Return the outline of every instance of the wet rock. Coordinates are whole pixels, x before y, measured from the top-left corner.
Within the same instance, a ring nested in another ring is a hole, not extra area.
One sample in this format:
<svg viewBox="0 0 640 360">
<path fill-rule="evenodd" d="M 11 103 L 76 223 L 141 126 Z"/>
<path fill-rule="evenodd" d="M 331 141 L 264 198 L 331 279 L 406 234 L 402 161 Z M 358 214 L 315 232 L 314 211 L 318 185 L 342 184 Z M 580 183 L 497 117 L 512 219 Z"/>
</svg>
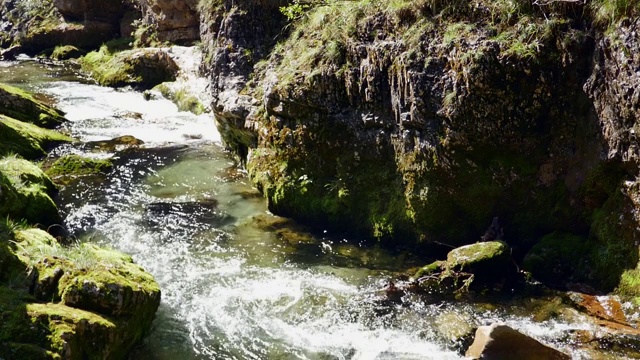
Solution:
<svg viewBox="0 0 640 360">
<path fill-rule="evenodd" d="M 81 59 L 82 68 L 91 74 L 101 85 L 114 87 L 133 86 L 143 89 L 150 89 L 161 83 L 175 80 L 179 68 L 166 51 L 156 48 L 151 48 L 127 50 L 113 54 L 104 46 L 100 51 L 90 53 Z"/>
<path fill-rule="evenodd" d="M 418 270 L 412 278 L 417 282 L 419 288 L 431 293 L 444 294 L 461 293 L 470 290 L 478 291 L 493 290 L 504 290 L 506 285 L 512 282 L 517 275 L 511 259 L 510 248 L 504 242 L 496 241 L 478 243 L 464 246 L 452 250 L 448 253 L 446 261 L 436 261 Z"/>
<path fill-rule="evenodd" d="M 63 177 L 104 174 L 109 171 L 113 166 L 110 160 L 100 159 L 102 160 L 84 157 L 77 155 L 64 155 L 45 168 L 45 173 L 55 179 L 57 177 Z"/>
<path fill-rule="evenodd" d="M 61 223 L 61 219 L 56 206 L 51 197 L 55 193 L 56 189 L 49 177 L 44 174 L 41 169 L 28 161 L 14 157 L 6 157 L 0 160 L 0 186 L 2 190 L 0 201 L 0 216 L 16 219 L 24 219 L 31 223 L 47 226 Z"/>
<path fill-rule="evenodd" d="M 627 319 L 621 304 L 615 296 L 597 296 L 573 292 L 566 293 L 566 298 L 572 306 L 589 315 L 605 320 L 625 325 L 628 325 Z"/>
<path fill-rule="evenodd" d="M 153 228 L 166 229 L 172 231 L 182 231 L 180 224 L 199 224 L 198 226 L 206 225 L 216 227 L 220 227 L 231 222 L 233 217 L 221 211 L 217 207 L 217 200 L 213 199 L 208 199 L 204 200 L 187 202 L 157 202 L 151 203 L 145 206 L 145 224 Z"/>
<path fill-rule="evenodd" d="M 506 276 L 511 268 L 511 250 L 506 243 L 499 241 L 490 241 L 477 243 L 460 247 L 453 250 L 448 253 L 445 266 L 448 270 L 471 272 L 480 280 L 485 279 L 493 279 Z"/>
<path fill-rule="evenodd" d="M 34 98 L 33 94 L 12 86 L 0 84 L 0 114 L 25 122 L 31 123 L 44 128 L 54 128 L 66 122 L 63 112 L 48 105 Z"/>
<path fill-rule="evenodd" d="M 446 311 L 438 314 L 434 322 L 437 333 L 455 349 L 462 353 L 470 346 L 473 341 L 476 325 L 472 317 L 467 313 L 456 311 Z"/>
<path fill-rule="evenodd" d="M 306 244 L 314 243 L 315 241 L 309 230 L 290 219 L 271 215 L 259 215 L 252 218 L 254 223 L 258 228 L 275 232 L 280 239 L 291 245 Z"/>
<path fill-rule="evenodd" d="M 123 136 L 117 137 L 110 140 L 94 141 L 88 142 L 85 145 L 87 148 L 96 150 L 113 152 L 123 150 L 129 148 L 134 148 L 144 144 L 145 143 L 141 140 L 129 135 L 125 135 Z"/>
<path fill-rule="evenodd" d="M 546 345 L 507 326 L 495 323 L 489 326 L 482 326 L 477 329 L 473 343 L 466 352 L 466 356 L 473 359 L 496 359 L 547 360 L 558 360 L 565 359 L 570 360 L 570 356 Z"/>
</svg>

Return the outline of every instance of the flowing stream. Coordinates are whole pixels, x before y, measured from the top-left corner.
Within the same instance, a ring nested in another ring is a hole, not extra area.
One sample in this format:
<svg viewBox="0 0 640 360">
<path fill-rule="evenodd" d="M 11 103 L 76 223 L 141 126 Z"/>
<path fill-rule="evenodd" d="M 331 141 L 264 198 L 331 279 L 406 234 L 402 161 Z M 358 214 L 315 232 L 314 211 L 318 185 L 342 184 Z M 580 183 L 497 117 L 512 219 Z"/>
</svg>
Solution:
<svg viewBox="0 0 640 360">
<path fill-rule="evenodd" d="M 135 359 L 454 359 L 462 358 L 450 345 L 447 332 L 466 322 L 481 325 L 501 321 L 572 354 L 577 358 L 589 357 L 565 340 L 568 332 L 589 329 L 592 325 L 575 315 L 571 322 L 562 317 L 535 318 L 533 309 L 545 308 L 533 300 L 517 303 L 461 303 L 413 299 L 402 304 L 390 304 L 382 301 L 380 290 L 398 273 L 425 262 L 409 253 L 394 253 L 370 246 L 360 246 L 358 239 L 341 239 L 328 234 L 291 241 L 259 224 L 274 217 L 268 213 L 264 200 L 224 150 L 211 115 L 197 116 L 180 111 L 167 99 L 146 101 L 139 92 L 99 87 L 82 78 L 72 69 L 30 61 L 0 63 L 0 81 L 33 90 L 53 99 L 71 121 L 63 129 L 82 142 L 57 149 L 53 154 L 75 153 L 102 158 L 113 158 L 114 170 L 106 176 L 82 178 L 63 187 L 57 200 L 65 218 L 65 227 L 81 241 L 91 241 L 129 253 L 140 264 L 155 276 L 162 289 L 162 302 L 150 334 L 131 357 Z M 128 148 L 124 146 L 96 147 L 94 142 L 107 140 L 128 134 L 145 142 L 142 146 Z"/>
</svg>

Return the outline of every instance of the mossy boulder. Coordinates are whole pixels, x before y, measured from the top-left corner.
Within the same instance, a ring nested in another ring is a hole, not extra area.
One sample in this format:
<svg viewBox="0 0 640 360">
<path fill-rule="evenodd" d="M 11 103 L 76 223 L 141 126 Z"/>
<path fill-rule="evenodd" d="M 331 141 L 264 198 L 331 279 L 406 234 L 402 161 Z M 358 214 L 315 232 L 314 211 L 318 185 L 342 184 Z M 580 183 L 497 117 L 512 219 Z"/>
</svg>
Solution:
<svg viewBox="0 0 640 360">
<path fill-rule="evenodd" d="M 14 234 L 13 255 L 21 265 L 16 267 L 15 275 L 24 279 L 22 288 L 19 281 L 13 281 L 13 289 L 9 289 L 0 283 L 0 319 L 5 320 L 0 323 L 0 356 L 11 358 L 24 358 L 19 349 L 30 349 L 31 353 L 42 355 L 33 358 L 95 359 L 124 358 L 149 329 L 160 301 L 160 289 L 152 276 L 133 263 L 131 257 L 117 251 L 86 244 L 64 247 L 44 231 L 36 229 L 17 230 Z"/>
<path fill-rule="evenodd" d="M 177 65 L 166 52 L 160 49 L 154 48 L 127 50 L 115 53 L 111 53 L 107 47 L 103 46 L 99 51 L 89 53 L 81 59 L 82 69 L 90 73 L 100 85 L 116 87 L 132 86 L 144 89 L 149 89 L 163 82 L 175 80 L 178 69 Z"/>
<path fill-rule="evenodd" d="M 24 219 L 30 223 L 48 225 L 61 223 L 61 219 L 56 206 L 51 197 L 55 193 L 56 189 L 51 180 L 35 165 L 26 160 L 15 157 L 6 157 L 0 160 L 0 216 L 18 219 Z"/>
<path fill-rule="evenodd" d="M 85 55 L 86 51 L 81 50 L 74 46 L 70 45 L 66 45 L 64 46 L 59 46 L 54 49 L 50 57 L 55 60 L 63 60 L 76 59 L 81 57 Z"/>
<path fill-rule="evenodd" d="M 4 84 L 0 84 L 0 114 L 22 121 L 34 124 L 46 128 L 52 128 L 63 124 L 66 120 L 63 112 L 37 99 L 31 94 L 18 88 Z"/>
<path fill-rule="evenodd" d="M 94 159 L 71 154 L 72 155 L 65 155 L 56 160 L 52 165 L 45 170 L 46 174 L 53 177 L 92 175 L 102 174 L 108 172 L 113 166 L 110 160 L 104 159 Z"/>
<path fill-rule="evenodd" d="M 510 246 L 501 241 L 489 241 L 464 246 L 454 249 L 449 252 L 445 261 L 436 261 L 418 270 L 412 278 L 418 283 L 419 287 L 429 292 L 443 295 L 458 294 L 468 291 L 504 290 L 506 285 L 511 283 L 516 279 L 515 268 L 512 263 Z"/>
<path fill-rule="evenodd" d="M 55 131 L 46 129 L 2 115 L 0 115 L 0 156 L 14 153 L 28 159 L 36 159 L 45 156 L 47 151 L 58 145 L 71 142 L 73 139 Z"/>
<path fill-rule="evenodd" d="M 553 284 L 559 281 L 575 280 L 584 280 L 586 275 L 585 271 L 589 268 L 584 264 L 590 255 L 587 246 L 587 240 L 583 237 L 577 235 L 555 232 L 545 236 L 528 252 L 523 261 L 523 269 L 530 272 L 538 280 Z"/>
</svg>

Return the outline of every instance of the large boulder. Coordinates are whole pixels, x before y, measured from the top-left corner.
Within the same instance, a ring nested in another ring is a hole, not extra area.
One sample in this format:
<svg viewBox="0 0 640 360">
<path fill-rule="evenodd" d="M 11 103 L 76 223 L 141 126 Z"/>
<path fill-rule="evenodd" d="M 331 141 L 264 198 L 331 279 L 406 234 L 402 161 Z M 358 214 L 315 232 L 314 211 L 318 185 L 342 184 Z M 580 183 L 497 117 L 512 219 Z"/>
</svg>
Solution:
<svg viewBox="0 0 640 360">
<path fill-rule="evenodd" d="M 82 359 L 87 358 L 124 359 L 149 329 L 160 301 L 160 289 L 152 276 L 133 263 L 130 257 L 117 251 L 104 249 L 88 244 L 66 247 L 59 245 L 56 240 L 41 229 L 18 230 L 14 235 L 15 243 L 14 252 L 23 267 L 14 269 L 16 279 L 25 278 L 24 290 L 15 279 L 11 290 L 0 284 L 0 299 L 4 305 L 0 308 L 0 357 L 13 358 L 27 358 L 25 349 L 34 354 L 48 354 L 48 357 L 36 356 L 31 358 L 47 358 Z"/>
<path fill-rule="evenodd" d="M 93 52 L 82 58 L 81 63 L 84 70 L 90 72 L 93 77 L 102 85 L 107 86 L 120 87 L 129 85 L 145 89 L 149 89 L 157 85 L 166 81 L 175 81 L 178 70 L 178 66 L 168 54 L 167 52 L 161 49 L 152 48 L 128 50 L 112 54 L 109 51 L 106 47 L 102 47 L 99 52 Z"/>
<path fill-rule="evenodd" d="M 62 124 L 66 121 L 63 112 L 45 103 L 34 98 L 32 94 L 18 88 L 4 84 L 0 84 L 0 114 L 22 121 L 27 122 L 46 128 L 52 128 Z"/>
<path fill-rule="evenodd" d="M 73 139 L 55 131 L 44 129 L 32 124 L 23 122 L 0 114 L 0 156 L 2 156 L 13 153 L 28 159 L 36 159 L 45 156 L 47 151 L 60 144 L 71 142 Z"/>
<path fill-rule="evenodd" d="M 493 324 L 489 326 L 482 326 L 477 329 L 474 341 L 466 353 L 466 357 L 473 359 L 500 360 L 514 359 L 525 360 L 570 360 L 570 356 L 548 346 L 505 325 L 497 324 Z"/>
<path fill-rule="evenodd" d="M 0 159 L 0 216 L 5 217 L 9 216 L 14 219 L 24 219 L 31 223 L 40 224 L 47 226 L 61 223 L 61 218 L 51 196 L 55 191 L 55 187 L 49 178 L 35 165 L 28 161 L 11 156 Z"/>
</svg>

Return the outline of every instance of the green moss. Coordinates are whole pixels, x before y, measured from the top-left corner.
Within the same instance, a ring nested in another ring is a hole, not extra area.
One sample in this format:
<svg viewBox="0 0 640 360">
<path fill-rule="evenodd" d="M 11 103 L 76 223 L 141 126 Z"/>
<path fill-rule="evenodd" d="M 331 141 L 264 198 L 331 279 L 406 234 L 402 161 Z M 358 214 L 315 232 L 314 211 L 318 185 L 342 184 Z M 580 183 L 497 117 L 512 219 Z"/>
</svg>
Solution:
<svg viewBox="0 0 640 360">
<path fill-rule="evenodd" d="M 0 216 L 10 216 L 15 219 L 25 219 L 34 224 L 39 223 L 47 226 L 53 224 L 60 223 L 61 219 L 56 206 L 50 196 L 56 188 L 49 178 L 35 165 L 25 160 L 14 157 L 6 157 L 0 160 L 0 186 L 2 190 L 0 206 Z"/>
<path fill-rule="evenodd" d="M 74 46 L 70 45 L 66 45 L 64 46 L 57 46 L 53 51 L 50 57 L 55 60 L 65 60 L 78 58 L 87 53 L 83 51 Z"/>
<path fill-rule="evenodd" d="M 590 269 L 586 265 L 589 261 L 590 252 L 589 247 L 590 245 L 585 237 L 558 232 L 554 232 L 543 237 L 527 254 L 523 262 L 523 268 L 532 273 L 535 278 L 542 281 L 554 283 L 560 281 L 583 281 L 588 278 Z"/>
<path fill-rule="evenodd" d="M 100 84 L 105 86 L 120 87 L 129 85 L 149 89 L 165 81 L 175 81 L 177 70 L 177 66 L 167 53 L 159 49 L 141 49 L 127 50 L 113 53 L 106 45 L 101 47 L 99 51 L 92 52 L 83 57 L 80 61 L 83 69 L 91 74 Z"/>
<path fill-rule="evenodd" d="M 437 272 L 440 272 L 445 264 L 445 261 L 434 261 L 434 262 L 425 266 L 421 268 L 414 274 L 413 278 L 416 279 L 433 274 Z"/>
<path fill-rule="evenodd" d="M 176 89 L 172 84 L 164 83 L 157 86 L 153 89 L 158 91 L 166 98 L 174 102 L 180 111 L 188 111 L 198 115 L 205 113 L 207 108 L 199 101 L 197 97 L 190 93 L 188 89 L 184 88 L 180 88 Z"/>
<path fill-rule="evenodd" d="M 57 145 L 70 142 L 74 139 L 54 131 L 41 128 L 35 125 L 23 122 L 1 115 L 0 116 L 0 157 L 12 153 L 18 154 L 29 159 L 36 159 L 46 155 L 47 151 Z"/>
<path fill-rule="evenodd" d="M 93 159 L 84 157 L 77 155 L 65 155 L 57 160 L 45 171 L 47 175 L 52 177 L 76 175 L 91 175 L 100 174 L 110 171 L 113 165 L 110 160 L 104 159 Z"/>
<path fill-rule="evenodd" d="M 22 121 L 30 123 L 47 128 L 53 128 L 65 122 L 64 113 L 40 101 L 35 99 L 33 95 L 25 91 L 15 87 L 4 84 L 0 84 L 0 114 Z"/>
<path fill-rule="evenodd" d="M 479 266 L 483 266 L 487 263 L 493 263 L 498 267 L 503 266 L 510 261 L 510 248 L 506 243 L 499 241 L 489 241 L 463 246 L 450 251 L 447 256 L 446 267 L 450 269 L 463 270 L 473 269 Z"/>
</svg>

